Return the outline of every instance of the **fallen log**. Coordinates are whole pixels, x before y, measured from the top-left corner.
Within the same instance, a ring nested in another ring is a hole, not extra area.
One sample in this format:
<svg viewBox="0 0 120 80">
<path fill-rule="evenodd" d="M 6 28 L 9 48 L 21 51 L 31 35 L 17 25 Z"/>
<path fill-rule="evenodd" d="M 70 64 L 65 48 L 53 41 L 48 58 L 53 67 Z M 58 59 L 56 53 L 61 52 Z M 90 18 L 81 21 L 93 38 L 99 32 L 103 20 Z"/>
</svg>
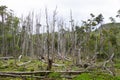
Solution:
<svg viewBox="0 0 120 80">
<path fill-rule="evenodd" d="M 27 78 L 31 78 L 44 79 L 49 77 L 43 76 L 39 76 L 27 75 L 20 75 L 10 74 L 4 73 L 0 73 L 0 77 L 6 77 L 19 78 L 25 79 Z M 76 76 L 63 75 L 62 75 L 59 77 L 64 78 L 71 79 L 75 77 Z"/>
<path fill-rule="evenodd" d="M 62 66 L 66 66 L 64 64 L 60 64 L 52 63 L 52 66 L 58 67 Z M 44 63 L 48 63 L 44 60 L 40 60 Z"/>
<path fill-rule="evenodd" d="M 65 66 L 64 64 L 57 64 L 53 63 L 52 66 L 58 67 Z"/>
<path fill-rule="evenodd" d="M 13 59 L 15 58 L 11 56 L 9 57 L 0 57 L 0 60 L 4 60 Z"/>
<path fill-rule="evenodd" d="M 8 74 L 21 75 L 31 75 L 35 74 L 33 75 L 42 74 L 43 75 L 44 74 L 45 75 L 51 73 L 55 73 L 66 74 L 70 74 L 75 75 L 83 73 L 90 73 L 87 71 L 36 71 L 32 72 L 0 72 L 0 74 Z"/>
<path fill-rule="evenodd" d="M 16 78 L 17 77 L 22 77 L 19 75 L 10 74 L 4 73 L 0 73 L 0 76 L 3 77 L 12 77 Z"/>
<path fill-rule="evenodd" d="M 28 64 L 32 62 L 30 61 L 26 62 L 25 62 L 21 64 L 16 64 L 19 66 L 23 66 Z"/>
<path fill-rule="evenodd" d="M 26 77 L 30 78 L 33 77 L 31 78 L 36 78 L 43 79 L 46 77 L 42 76 L 37 76 L 25 75 L 20 75 L 12 74 L 4 73 L 0 73 L 0 77 L 7 77 L 20 78 L 28 78 Z"/>
</svg>

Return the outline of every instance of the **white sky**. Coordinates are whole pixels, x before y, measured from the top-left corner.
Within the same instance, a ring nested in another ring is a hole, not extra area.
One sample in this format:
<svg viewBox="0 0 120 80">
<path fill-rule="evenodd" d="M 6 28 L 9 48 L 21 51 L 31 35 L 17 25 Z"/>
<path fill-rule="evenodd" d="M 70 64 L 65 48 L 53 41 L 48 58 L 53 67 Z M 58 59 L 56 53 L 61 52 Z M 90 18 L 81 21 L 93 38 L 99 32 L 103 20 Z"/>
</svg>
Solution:
<svg viewBox="0 0 120 80">
<path fill-rule="evenodd" d="M 17 16 L 21 16 L 21 14 L 25 14 L 32 10 L 37 11 L 37 10 L 42 12 L 41 14 L 44 14 L 45 7 L 46 7 L 48 8 L 48 12 L 51 14 L 57 5 L 58 16 L 61 16 L 66 19 L 67 18 L 69 18 L 70 10 L 71 9 L 73 13 L 73 18 L 74 18 L 78 21 L 84 20 L 88 18 L 90 13 L 92 13 L 96 15 L 100 14 L 101 12 L 105 18 L 105 20 L 107 23 L 110 16 L 114 17 L 117 13 L 117 12 L 120 8 L 120 0 L 0 0 L 0 5 L 4 5 L 8 6 L 8 8 L 13 10 Z"/>
</svg>

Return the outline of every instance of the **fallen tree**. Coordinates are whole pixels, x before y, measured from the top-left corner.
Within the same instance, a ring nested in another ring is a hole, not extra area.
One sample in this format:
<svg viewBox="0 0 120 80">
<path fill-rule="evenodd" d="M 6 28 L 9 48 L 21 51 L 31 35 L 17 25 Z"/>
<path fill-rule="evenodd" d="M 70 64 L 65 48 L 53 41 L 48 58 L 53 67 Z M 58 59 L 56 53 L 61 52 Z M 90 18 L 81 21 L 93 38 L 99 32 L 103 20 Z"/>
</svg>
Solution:
<svg viewBox="0 0 120 80">
<path fill-rule="evenodd" d="M 12 74 L 4 73 L 0 73 L 0 77 L 7 77 L 20 78 L 25 78 L 23 79 L 28 78 L 30 77 L 31 79 L 31 75 L 20 75 Z M 43 79 L 46 77 L 42 76 L 32 76 L 32 78 L 36 78 Z"/>
<path fill-rule="evenodd" d="M 108 60 L 103 63 L 103 68 L 108 71 L 111 75 L 115 76 L 115 72 L 113 64 L 114 64 L 113 61 L 114 53 L 113 53 Z M 110 64 L 110 67 L 107 67 L 107 64 Z"/>
<path fill-rule="evenodd" d="M 0 57 L 0 60 L 5 60 L 14 59 L 14 57 L 10 56 L 8 57 Z"/>
<path fill-rule="evenodd" d="M 23 66 L 28 64 L 32 62 L 30 61 L 26 62 L 20 64 L 16 64 L 19 66 Z"/>
<path fill-rule="evenodd" d="M 0 72 L 0 75 L 3 74 L 1 75 L 6 74 L 20 75 L 28 75 L 37 74 L 41 74 L 44 75 L 42 74 L 46 75 L 44 74 L 55 73 L 66 74 L 70 74 L 75 75 L 83 73 L 88 73 L 88 71 L 36 71 L 32 72 Z"/>
<path fill-rule="evenodd" d="M 49 75 L 51 73 L 58 73 L 62 75 L 59 77 L 63 78 L 72 79 L 73 77 L 69 75 L 78 75 L 82 73 L 89 73 L 86 71 L 36 71 L 34 72 L 0 72 L 0 77 L 6 77 L 19 78 L 23 78 L 21 79 L 26 80 L 26 78 L 33 78 L 31 79 L 35 78 L 40 79 L 45 79 L 50 77 L 47 77 L 47 75 Z M 39 76 L 38 77 L 38 75 L 39 75 Z"/>
</svg>

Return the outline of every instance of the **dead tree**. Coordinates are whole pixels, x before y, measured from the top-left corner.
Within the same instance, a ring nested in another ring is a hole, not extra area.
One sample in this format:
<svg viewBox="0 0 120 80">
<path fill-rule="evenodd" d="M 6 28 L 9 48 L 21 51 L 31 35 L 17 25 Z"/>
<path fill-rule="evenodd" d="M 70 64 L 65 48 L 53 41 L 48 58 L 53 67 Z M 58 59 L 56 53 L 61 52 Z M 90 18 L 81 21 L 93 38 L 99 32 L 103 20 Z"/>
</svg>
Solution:
<svg viewBox="0 0 120 80">
<path fill-rule="evenodd" d="M 114 64 L 112 60 L 113 60 L 114 54 L 115 53 L 113 53 L 108 60 L 104 62 L 103 67 L 104 69 L 108 71 L 111 75 L 115 76 L 115 72 L 114 65 L 112 64 Z M 110 63 L 111 67 L 109 69 L 107 66 L 108 63 Z"/>
<path fill-rule="evenodd" d="M 43 53 L 42 49 L 43 51 L 42 39 L 41 35 L 40 30 L 42 26 L 40 22 L 40 16 L 38 15 L 36 15 L 36 36 L 35 40 L 36 38 L 35 42 L 36 46 L 34 47 L 36 47 L 35 51 L 37 52 L 35 52 L 38 57 L 39 55 L 42 59 L 43 55 L 42 57 Z"/>
<path fill-rule="evenodd" d="M 23 21 L 22 26 L 21 39 L 21 50 L 22 48 L 21 54 L 25 56 L 26 55 L 25 51 L 26 53 L 25 48 L 27 48 L 26 43 L 27 43 L 26 38 L 28 38 L 27 34 L 26 31 L 27 33 L 26 28 L 26 21 Z"/>
<path fill-rule="evenodd" d="M 52 66 L 52 60 L 50 58 L 50 36 L 49 29 L 50 29 L 48 21 L 48 16 L 47 7 L 45 10 L 46 17 L 46 21 L 47 31 L 47 62 L 48 60 L 47 70 L 51 70 Z"/>
<path fill-rule="evenodd" d="M 52 30 L 52 59 L 54 57 L 55 49 L 55 31 L 56 21 L 56 17 L 57 11 L 56 13 L 57 8 L 57 6 L 53 13 L 53 17 Z"/>
<path fill-rule="evenodd" d="M 72 11 L 70 11 L 70 22 L 72 31 L 71 32 L 71 44 L 72 42 L 71 46 L 73 59 L 73 63 L 75 63 L 75 52 L 76 48 L 75 41 L 75 28 L 74 21 L 72 15 Z"/>
</svg>

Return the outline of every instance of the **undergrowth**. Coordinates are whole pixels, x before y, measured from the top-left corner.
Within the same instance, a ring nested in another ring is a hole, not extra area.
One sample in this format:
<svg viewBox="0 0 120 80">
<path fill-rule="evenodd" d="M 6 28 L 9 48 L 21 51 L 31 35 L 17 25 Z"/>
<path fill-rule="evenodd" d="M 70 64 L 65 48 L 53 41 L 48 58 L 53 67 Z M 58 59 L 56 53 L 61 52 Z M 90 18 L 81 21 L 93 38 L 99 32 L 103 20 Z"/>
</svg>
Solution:
<svg viewBox="0 0 120 80">
<path fill-rule="evenodd" d="M 77 76 L 72 80 L 120 80 L 120 76 L 112 76 L 108 74 L 102 73 L 84 73 L 82 74 Z"/>
</svg>

